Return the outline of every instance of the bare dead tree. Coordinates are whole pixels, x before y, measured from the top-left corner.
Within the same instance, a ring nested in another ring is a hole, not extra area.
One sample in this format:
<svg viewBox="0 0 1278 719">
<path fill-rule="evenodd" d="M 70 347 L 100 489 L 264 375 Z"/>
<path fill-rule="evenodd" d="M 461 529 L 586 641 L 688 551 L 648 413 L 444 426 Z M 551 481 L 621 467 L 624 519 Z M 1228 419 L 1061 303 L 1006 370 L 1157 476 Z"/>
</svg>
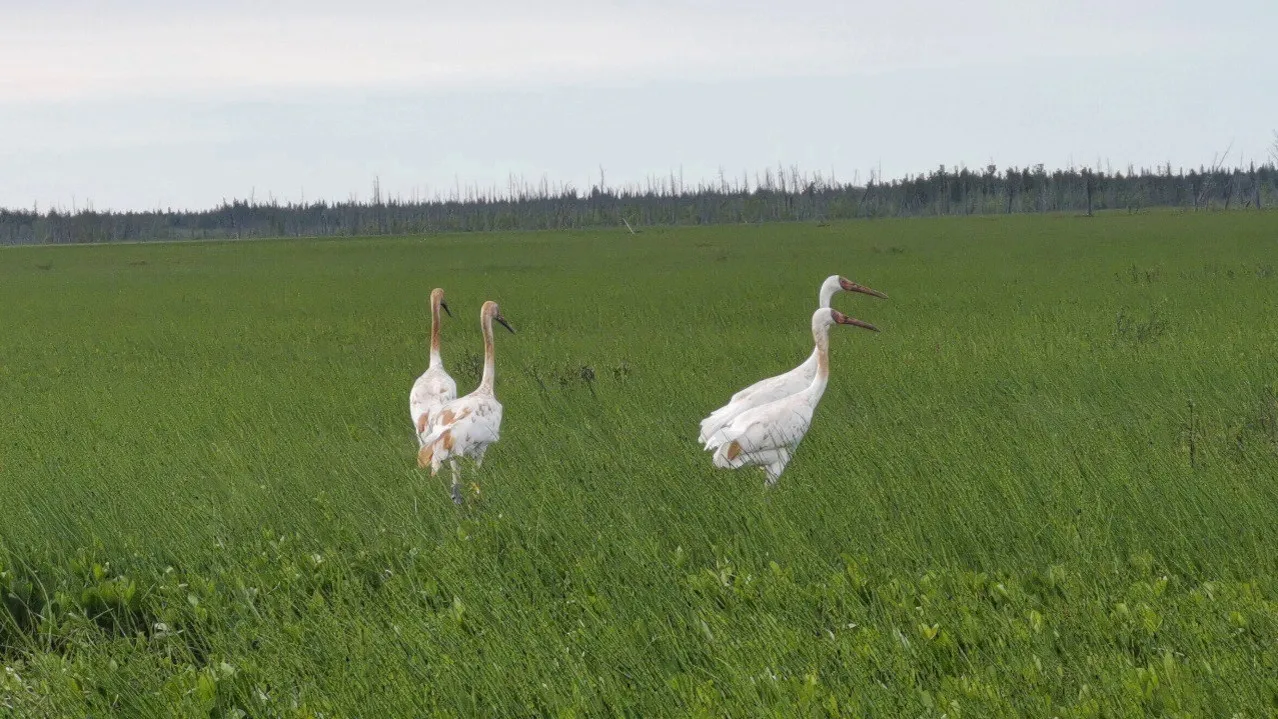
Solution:
<svg viewBox="0 0 1278 719">
<path fill-rule="evenodd" d="M 1094 176 L 1090 168 L 1084 168 L 1083 173 L 1085 180 L 1086 206 L 1086 216 L 1093 217 L 1093 195 L 1095 184 Z"/>
<path fill-rule="evenodd" d="M 1229 154 L 1232 148 L 1232 140 L 1223 154 L 1213 156 L 1213 162 L 1208 172 L 1205 173 L 1203 180 L 1195 200 L 1195 209 L 1199 208 L 1212 188 L 1213 180 L 1218 173 Z"/>
<path fill-rule="evenodd" d="M 1278 169 L 1278 129 L 1273 132 L 1273 141 L 1271 145 L 1269 153 L 1272 165 Z M 1255 178 L 1256 173 L 1253 166 L 1252 174 L 1253 178 L 1254 199 L 1256 208 L 1262 209 L 1261 196 L 1262 198 L 1260 184 Z"/>
</svg>

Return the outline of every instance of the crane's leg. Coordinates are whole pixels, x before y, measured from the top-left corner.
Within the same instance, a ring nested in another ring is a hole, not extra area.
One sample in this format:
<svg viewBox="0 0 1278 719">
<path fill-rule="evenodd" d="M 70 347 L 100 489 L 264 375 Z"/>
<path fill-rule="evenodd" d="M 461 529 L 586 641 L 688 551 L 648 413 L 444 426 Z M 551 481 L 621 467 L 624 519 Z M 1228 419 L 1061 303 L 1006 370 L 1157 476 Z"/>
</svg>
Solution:
<svg viewBox="0 0 1278 719">
<path fill-rule="evenodd" d="M 487 447 L 487 445 L 481 445 L 476 448 L 475 454 L 473 455 L 474 467 L 477 471 L 481 467 Z M 477 499 L 480 494 L 480 489 L 477 482 L 472 482 L 470 486 Z"/>
<path fill-rule="evenodd" d="M 766 488 L 775 486 L 779 478 L 787 466 L 792 454 L 792 450 L 783 448 L 778 451 L 773 461 L 765 466 L 765 471 L 767 475 L 767 479 L 765 483 Z"/>
<path fill-rule="evenodd" d="M 764 469 L 766 474 L 765 485 L 766 488 L 770 488 L 775 486 L 784 468 L 784 464 L 779 465 L 774 463 L 775 464 L 766 465 Z"/>
<path fill-rule="evenodd" d="M 451 490 L 452 498 L 455 504 L 460 505 L 463 503 L 461 491 L 460 472 L 456 459 L 450 459 L 449 463 L 452 477 L 452 483 Z"/>
</svg>

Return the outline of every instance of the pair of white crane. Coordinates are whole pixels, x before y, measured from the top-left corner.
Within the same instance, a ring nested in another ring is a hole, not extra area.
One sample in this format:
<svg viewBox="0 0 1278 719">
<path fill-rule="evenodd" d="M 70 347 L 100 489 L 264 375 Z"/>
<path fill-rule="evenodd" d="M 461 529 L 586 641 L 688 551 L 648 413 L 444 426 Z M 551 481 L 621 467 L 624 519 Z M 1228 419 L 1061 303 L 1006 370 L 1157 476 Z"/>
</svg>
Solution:
<svg viewBox="0 0 1278 719">
<path fill-rule="evenodd" d="M 830 328 L 838 323 L 878 331 L 873 325 L 829 308 L 833 296 L 840 291 L 863 293 L 886 299 L 887 295 L 833 274 L 823 282 L 819 292 L 819 307 L 812 316 L 811 325 L 815 346 L 810 358 L 791 371 L 758 382 L 734 394 L 728 403 L 701 422 L 700 442 L 712 453 L 714 465 L 721 468 L 762 467 L 769 487 L 778 480 L 810 426 L 814 412 L 829 379 L 828 337 Z M 410 414 L 419 440 L 418 467 L 429 466 L 434 477 L 444 462 L 448 462 L 452 475 L 451 495 L 455 504 L 463 503 L 458 458 L 471 458 L 478 470 L 488 446 L 499 439 L 503 408 L 494 395 L 495 355 L 492 324 L 495 320 L 514 333 L 493 301 L 484 302 L 480 314 L 485 349 L 482 379 L 474 392 L 457 399 L 456 383 L 444 369 L 440 353 L 440 308 L 451 316 L 440 287 L 431 292 L 431 332 L 429 368 L 415 381 L 410 394 Z"/>
<path fill-rule="evenodd" d="M 479 386 L 468 395 L 458 398 L 455 380 L 444 369 L 440 352 L 440 308 L 451 316 L 441 288 L 431 291 L 431 329 L 429 368 L 415 381 L 410 394 L 410 414 L 419 440 L 418 467 L 431 467 L 431 475 L 435 476 L 445 460 L 449 463 L 452 476 L 451 492 L 454 503 L 462 504 L 459 458 L 467 457 L 473 460 L 476 468 L 481 466 L 488 446 L 499 439 L 503 408 L 494 395 L 495 353 L 492 323 L 494 319 L 511 332 L 515 332 L 502 315 L 497 303 L 488 300 L 481 306 L 480 319 L 484 343 L 484 366 Z"/>
<path fill-rule="evenodd" d="M 716 410 L 701 422 L 699 440 L 707 451 L 712 451 L 714 465 L 721 468 L 760 467 L 765 471 L 767 486 L 775 485 L 810 426 L 816 408 L 827 386 L 829 375 L 828 337 L 830 328 L 838 323 L 878 331 L 874 325 L 846 315 L 829 307 L 833 296 L 841 291 L 862 293 L 885 299 L 887 295 L 833 274 L 823 282 L 819 291 L 819 308 L 812 314 L 811 325 L 815 348 L 807 360 L 789 372 L 762 380 L 734 394 L 726 405 Z"/>
</svg>

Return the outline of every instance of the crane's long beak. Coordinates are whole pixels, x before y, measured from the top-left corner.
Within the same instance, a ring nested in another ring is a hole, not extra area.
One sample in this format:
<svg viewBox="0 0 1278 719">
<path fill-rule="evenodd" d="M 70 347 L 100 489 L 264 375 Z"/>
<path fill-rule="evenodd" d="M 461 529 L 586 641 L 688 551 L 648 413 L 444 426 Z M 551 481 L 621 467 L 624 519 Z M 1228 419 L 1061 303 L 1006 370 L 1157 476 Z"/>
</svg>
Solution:
<svg viewBox="0 0 1278 719">
<path fill-rule="evenodd" d="M 504 317 L 499 314 L 493 318 L 512 333 L 515 333 L 515 331 L 507 322 Z"/>
<path fill-rule="evenodd" d="M 875 326 L 867 322 L 848 316 L 840 314 L 836 316 L 836 321 L 840 324 L 852 325 L 877 332 L 881 331 Z"/>
<path fill-rule="evenodd" d="M 452 318 L 451 312 L 448 306 L 445 302 L 441 300 L 440 307 Z"/>
<path fill-rule="evenodd" d="M 878 291 L 858 284 L 845 279 L 840 279 L 840 285 L 844 291 L 853 292 L 859 292 L 880 298 L 887 299 L 887 295 Z"/>
</svg>

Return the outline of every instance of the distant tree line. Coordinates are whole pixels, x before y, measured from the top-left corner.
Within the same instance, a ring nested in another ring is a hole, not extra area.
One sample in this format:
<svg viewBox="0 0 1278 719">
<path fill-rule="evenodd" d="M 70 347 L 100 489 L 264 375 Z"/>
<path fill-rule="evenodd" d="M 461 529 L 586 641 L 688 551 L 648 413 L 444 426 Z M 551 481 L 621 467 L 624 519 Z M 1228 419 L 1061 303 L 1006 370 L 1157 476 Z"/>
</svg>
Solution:
<svg viewBox="0 0 1278 719">
<path fill-rule="evenodd" d="M 770 169 L 759 175 L 686 186 L 678 175 L 650 179 L 645 183 L 610 189 L 602 180 L 585 193 L 570 185 L 531 184 L 512 180 L 506 190 L 470 188 L 427 200 L 384 199 L 377 181 L 368 201 L 289 203 L 234 200 L 208 210 L 100 211 L 89 209 L 0 209 L 0 244 L 72 243 L 307 236 L 342 236 L 470 231 L 568 229 L 623 226 L 680 225 L 1020 213 L 1122 211 L 1137 212 L 1150 208 L 1181 208 L 1187 210 L 1225 210 L 1269 207 L 1278 204 L 1278 168 L 1271 163 L 1243 168 L 1206 168 L 1173 171 L 1170 166 L 1121 172 L 1080 169 L 1046 171 L 1044 167 L 971 170 L 940 167 L 930 173 L 891 181 L 843 182 L 791 168 Z"/>
</svg>

